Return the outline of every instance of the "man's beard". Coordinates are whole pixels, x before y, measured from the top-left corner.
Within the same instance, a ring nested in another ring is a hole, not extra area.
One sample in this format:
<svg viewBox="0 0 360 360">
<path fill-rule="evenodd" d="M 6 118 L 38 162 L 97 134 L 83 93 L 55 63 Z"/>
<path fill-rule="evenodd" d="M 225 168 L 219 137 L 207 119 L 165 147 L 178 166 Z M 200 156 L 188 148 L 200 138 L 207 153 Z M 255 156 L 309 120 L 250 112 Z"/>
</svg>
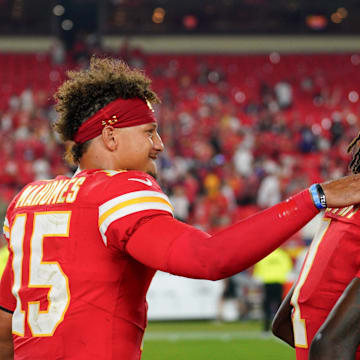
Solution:
<svg viewBox="0 0 360 360">
<path fill-rule="evenodd" d="M 148 174 L 152 176 L 156 181 L 157 177 L 157 172 L 156 169 L 153 173 L 153 171 L 147 171 Z"/>
<path fill-rule="evenodd" d="M 150 175 L 155 179 L 157 179 L 158 173 L 158 169 L 157 165 L 155 161 L 153 161 L 152 160 L 153 166 L 150 167 L 150 168 L 145 172 Z"/>
</svg>

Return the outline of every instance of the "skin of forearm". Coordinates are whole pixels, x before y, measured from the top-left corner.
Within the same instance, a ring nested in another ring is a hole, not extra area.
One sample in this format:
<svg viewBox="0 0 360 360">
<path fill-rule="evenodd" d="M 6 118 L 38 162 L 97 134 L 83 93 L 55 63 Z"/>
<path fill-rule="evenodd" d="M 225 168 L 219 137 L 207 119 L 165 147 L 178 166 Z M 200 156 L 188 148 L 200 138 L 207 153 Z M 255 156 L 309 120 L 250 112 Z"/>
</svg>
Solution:
<svg viewBox="0 0 360 360">
<path fill-rule="evenodd" d="M 12 341 L 0 341 L 0 360 L 13 360 L 13 355 L 14 357 L 13 350 L 13 346 Z"/>
</svg>

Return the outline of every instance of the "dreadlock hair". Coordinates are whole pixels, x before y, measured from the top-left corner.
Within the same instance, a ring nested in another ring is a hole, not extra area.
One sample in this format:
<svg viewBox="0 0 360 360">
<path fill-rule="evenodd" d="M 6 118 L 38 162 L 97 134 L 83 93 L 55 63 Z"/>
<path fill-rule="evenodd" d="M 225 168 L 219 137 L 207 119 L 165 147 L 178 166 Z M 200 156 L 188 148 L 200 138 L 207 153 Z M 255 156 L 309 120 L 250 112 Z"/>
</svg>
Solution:
<svg viewBox="0 0 360 360">
<path fill-rule="evenodd" d="M 347 151 L 349 154 L 352 150 L 353 152 L 353 157 L 351 162 L 349 166 L 349 169 L 355 174 L 356 174 L 360 173 L 360 146 L 356 148 L 355 148 L 358 143 L 360 139 L 360 133 L 359 133 L 356 138 L 355 137 L 349 145 Z"/>
<path fill-rule="evenodd" d="M 59 115 L 54 127 L 61 137 L 68 145 L 65 154 L 65 158 L 69 163 L 74 164 L 78 163 L 81 157 L 85 152 L 92 140 L 87 141 L 83 144 L 78 144 L 74 142 L 74 137 L 82 123 L 102 108 L 111 102 L 119 98 L 125 99 L 138 98 L 149 101 L 151 103 L 161 103 L 155 92 L 150 87 L 151 81 L 142 71 L 134 69 L 130 69 L 128 65 L 122 61 L 110 58 L 102 58 L 92 57 L 88 69 L 76 71 L 67 71 L 68 80 L 61 85 L 54 96 L 56 103 L 55 108 Z"/>
</svg>

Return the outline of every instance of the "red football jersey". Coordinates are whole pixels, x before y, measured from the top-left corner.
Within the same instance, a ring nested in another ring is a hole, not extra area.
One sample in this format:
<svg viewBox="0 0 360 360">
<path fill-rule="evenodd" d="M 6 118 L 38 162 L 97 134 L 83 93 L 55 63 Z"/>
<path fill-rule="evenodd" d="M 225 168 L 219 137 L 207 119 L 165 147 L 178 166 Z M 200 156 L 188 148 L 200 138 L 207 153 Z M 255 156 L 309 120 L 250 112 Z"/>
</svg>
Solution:
<svg viewBox="0 0 360 360">
<path fill-rule="evenodd" d="M 312 339 L 345 289 L 353 278 L 360 275 L 360 206 L 350 206 L 339 209 L 326 209 L 322 223 L 310 247 L 295 287 L 291 302 L 293 306 L 292 317 L 297 360 L 307 360 Z M 356 359 L 360 359 L 360 354 L 358 350 Z"/>
<path fill-rule="evenodd" d="M 9 264 L 2 280 L 0 294 L 0 306 L 14 312 L 12 325 L 16 360 L 34 359 L 38 360 L 73 359 L 79 360 L 122 359 L 131 360 L 140 359 L 143 333 L 146 326 L 146 293 L 155 271 L 141 264 L 126 254 L 124 248 L 129 237 L 145 221 L 154 216 L 172 216 L 172 208 L 167 197 L 150 175 L 135 171 L 116 171 L 84 170 L 72 178 L 60 177 L 50 181 L 39 181 L 28 185 L 19 193 L 9 206 L 3 230 L 8 240 L 10 252 Z"/>
</svg>

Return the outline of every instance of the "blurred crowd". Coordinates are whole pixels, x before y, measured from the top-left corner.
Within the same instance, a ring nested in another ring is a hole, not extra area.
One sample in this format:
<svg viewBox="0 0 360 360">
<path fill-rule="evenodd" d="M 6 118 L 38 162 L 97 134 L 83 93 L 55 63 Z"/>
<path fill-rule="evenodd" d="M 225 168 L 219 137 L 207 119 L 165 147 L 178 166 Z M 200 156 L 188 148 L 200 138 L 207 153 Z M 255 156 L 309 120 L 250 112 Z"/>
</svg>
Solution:
<svg viewBox="0 0 360 360">
<path fill-rule="evenodd" d="M 255 211 L 272 205 L 312 183 L 344 175 L 347 171 L 348 160 L 347 145 L 358 132 L 358 112 L 359 108 L 356 78 L 357 65 L 353 64 L 350 55 L 297 56 L 273 54 L 266 56 L 157 56 L 149 60 L 146 68 L 163 100 L 158 112 L 162 136 L 167 148 L 162 159 L 161 179 L 171 194 L 179 218 L 187 220 L 208 231 L 214 231 Z M 327 67 L 330 62 L 335 67 Z"/>
<path fill-rule="evenodd" d="M 359 110 L 360 56 L 356 54 L 282 55 L 275 53 L 263 55 L 230 55 L 146 54 L 125 41 L 118 53 L 108 53 L 143 71 L 153 79 L 153 87 L 162 100 L 162 104 L 155 107 L 160 132 L 166 148 L 159 160 L 160 173 L 158 181 L 173 203 L 176 217 L 212 233 L 231 223 L 242 219 L 257 211 L 273 205 L 313 183 L 346 175 L 349 158 L 346 147 L 359 131 Z M 79 38 L 72 53 L 66 53 L 61 43 L 56 41 L 48 54 L 0 54 L 0 202 L 0 218 L 4 216 L 9 201 L 24 185 L 33 180 L 51 178 L 59 174 L 71 175 L 76 169 L 69 167 L 63 160 L 63 144 L 51 128 L 57 117 L 54 108 L 53 94 L 64 79 L 66 70 L 87 66 L 90 55 L 102 53 L 96 38 Z M 223 319 L 222 313 L 226 299 L 237 299 L 237 310 L 242 319 L 251 317 L 251 305 L 259 301 L 259 284 L 263 284 L 264 331 L 268 330 L 271 318 L 279 303 L 283 291 L 291 285 L 300 269 L 305 253 L 304 249 L 311 241 L 316 225 L 316 219 L 292 238 L 286 245 L 287 261 L 284 256 L 278 261 L 267 259 L 256 268 L 252 277 L 252 270 L 238 274 L 237 283 L 227 279 L 219 304 L 218 319 Z M 266 265 L 265 272 L 259 266 Z"/>
<path fill-rule="evenodd" d="M 222 55 L 146 54 L 125 42 L 119 52 L 112 55 L 125 60 L 133 67 L 143 69 L 153 80 L 153 85 L 163 102 L 155 108 L 161 134 L 166 148 L 159 161 L 160 172 L 159 181 L 174 205 L 176 217 L 209 232 L 214 232 L 231 223 L 276 203 L 310 184 L 346 174 L 348 162 L 347 145 L 357 134 L 359 127 L 359 95 L 358 91 L 360 56 L 356 54 L 282 55 L 275 53 L 264 55 Z M 51 129 L 56 117 L 52 95 L 65 76 L 66 69 L 86 66 L 90 53 L 79 45 L 75 54 L 70 57 L 64 53 L 59 44 L 54 44 L 52 51 L 47 54 L 0 54 L 0 160 L 0 203 L 3 210 L 13 196 L 26 183 L 37 179 L 50 178 L 59 174 L 71 174 L 74 169 L 68 167 L 62 159 L 63 145 Z"/>
</svg>

